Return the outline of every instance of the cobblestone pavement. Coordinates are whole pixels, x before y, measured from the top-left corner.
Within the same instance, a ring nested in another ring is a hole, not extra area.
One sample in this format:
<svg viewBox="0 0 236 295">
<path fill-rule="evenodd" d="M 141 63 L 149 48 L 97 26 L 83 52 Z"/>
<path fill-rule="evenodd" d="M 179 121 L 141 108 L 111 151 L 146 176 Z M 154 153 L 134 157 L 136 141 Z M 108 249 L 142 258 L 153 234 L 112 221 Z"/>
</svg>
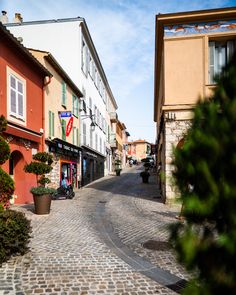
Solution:
<svg viewBox="0 0 236 295">
<path fill-rule="evenodd" d="M 128 295 L 162 294 L 169 295 L 177 294 L 173 288 L 168 287 L 168 279 L 170 284 L 172 279 L 188 279 L 188 275 L 184 271 L 176 262 L 172 250 L 168 248 L 157 251 L 145 249 L 142 245 L 149 240 L 166 241 L 168 237 L 167 225 L 174 221 L 174 217 L 177 213 L 177 209 L 162 204 L 158 198 L 157 186 L 155 182 L 155 176 L 152 175 L 150 184 L 142 184 L 139 175 L 139 168 L 127 168 L 120 177 L 109 176 L 95 182 L 80 190 L 73 200 L 62 200 L 52 201 L 52 207 L 49 215 L 42 216 L 33 214 L 33 205 L 15 206 L 13 208 L 24 212 L 31 221 L 33 231 L 29 252 L 22 257 L 14 257 L 0 267 L 0 295 L 5 294 L 16 295 L 33 294 L 89 295 L 98 294 L 115 295 L 119 294 Z M 146 275 L 153 266 L 155 272 L 150 276 Z M 163 275 L 160 271 L 164 270 L 164 277 L 160 280 L 158 276 Z M 163 279 L 167 283 L 161 283 Z M 140 269 L 134 266 L 139 265 Z"/>
</svg>

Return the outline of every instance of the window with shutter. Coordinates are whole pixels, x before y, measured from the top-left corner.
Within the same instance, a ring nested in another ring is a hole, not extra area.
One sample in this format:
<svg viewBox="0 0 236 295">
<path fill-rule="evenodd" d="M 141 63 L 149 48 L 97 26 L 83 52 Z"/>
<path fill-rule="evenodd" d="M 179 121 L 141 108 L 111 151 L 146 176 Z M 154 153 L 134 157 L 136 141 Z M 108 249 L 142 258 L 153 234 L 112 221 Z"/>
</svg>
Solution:
<svg viewBox="0 0 236 295">
<path fill-rule="evenodd" d="M 62 119 L 61 121 L 62 133 L 62 140 L 66 141 L 66 120 Z"/>
<path fill-rule="evenodd" d="M 77 98 L 74 94 L 72 97 L 73 102 L 72 107 L 72 112 L 74 116 L 78 117 L 79 115 L 79 101 L 78 96 Z"/>
<path fill-rule="evenodd" d="M 7 89 L 8 87 L 8 113 L 12 118 L 13 119 L 20 119 L 22 123 L 22 121 L 26 121 L 26 109 L 25 111 L 26 105 L 26 94 L 25 96 L 26 81 L 17 74 L 13 72 L 10 68 L 7 68 L 8 82 Z"/>
<path fill-rule="evenodd" d="M 66 107 L 66 102 L 67 104 L 66 99 L 66 83 L 64 82 L 62 82 L 62 97 L 61 102 L 62 106 Z"/>
</svg>

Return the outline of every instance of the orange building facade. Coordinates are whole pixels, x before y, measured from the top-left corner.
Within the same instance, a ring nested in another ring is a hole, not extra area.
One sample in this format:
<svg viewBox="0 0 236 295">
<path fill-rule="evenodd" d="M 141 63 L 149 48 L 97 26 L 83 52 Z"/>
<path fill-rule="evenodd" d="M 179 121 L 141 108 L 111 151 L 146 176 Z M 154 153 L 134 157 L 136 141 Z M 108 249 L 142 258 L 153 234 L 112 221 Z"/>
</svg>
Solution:
<svg viewBox="0 0 236 295">
<path fill-rule="evenodd" d="M 43 90 L 45 77 L 52 75 L 18 42 L 0 22 L 0 36 L 1 39 L 0 46 L 0 113 L 4 115 L 8 122 L 8 126 L 6 132 L 2 135 L 9 144 L 11 152 L 11 158 L 1 167 L 14 179 L 15 185 L 15 190 L 13 200 L 16 203 L 28 203 L 32 202 L 32 196 L 30 192 L 30 188 L 36 185 L 36 180 L 35 176 L 24 172 L 24 166 L 32 160 L 32 155 L 38 151 L 43 151 L 44 138 L 43 133 L 44 120 L 43 111 L 44 106 L 43 101 Z"/>
</svg>

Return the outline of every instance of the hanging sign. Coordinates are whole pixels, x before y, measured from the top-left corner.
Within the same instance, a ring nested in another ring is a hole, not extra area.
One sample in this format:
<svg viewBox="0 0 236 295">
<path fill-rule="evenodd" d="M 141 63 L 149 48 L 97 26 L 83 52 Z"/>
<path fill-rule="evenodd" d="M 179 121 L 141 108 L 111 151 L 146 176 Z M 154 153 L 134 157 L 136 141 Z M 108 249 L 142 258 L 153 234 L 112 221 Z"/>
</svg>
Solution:
<svg viewBox="0 0 236 295">
<path fill-rule="evenodd" d="M 66 136 L 69 136 L 70 132 L 71 132 L 73 124 L 73 117 L 70 117 L 70 118 L 66 127 Z"/>
</svg>

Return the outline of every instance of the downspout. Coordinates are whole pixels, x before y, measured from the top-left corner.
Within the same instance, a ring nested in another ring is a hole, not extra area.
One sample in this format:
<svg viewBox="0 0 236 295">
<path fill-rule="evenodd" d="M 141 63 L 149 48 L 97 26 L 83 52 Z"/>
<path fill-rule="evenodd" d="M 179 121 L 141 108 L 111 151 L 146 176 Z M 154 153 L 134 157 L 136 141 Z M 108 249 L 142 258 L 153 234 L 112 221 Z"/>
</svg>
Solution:
<svg viewBox="0 0 236 295">
<path fill-rule="evenodd" d="M 44 151 L 45 145 L 45 89 L 51 82 L 52 76 L 45 76 L 43 86 L 43 90 L 42 107 L 42 125 L 43 129 L 42 140 L 42 151 Z"/>
</svg>

